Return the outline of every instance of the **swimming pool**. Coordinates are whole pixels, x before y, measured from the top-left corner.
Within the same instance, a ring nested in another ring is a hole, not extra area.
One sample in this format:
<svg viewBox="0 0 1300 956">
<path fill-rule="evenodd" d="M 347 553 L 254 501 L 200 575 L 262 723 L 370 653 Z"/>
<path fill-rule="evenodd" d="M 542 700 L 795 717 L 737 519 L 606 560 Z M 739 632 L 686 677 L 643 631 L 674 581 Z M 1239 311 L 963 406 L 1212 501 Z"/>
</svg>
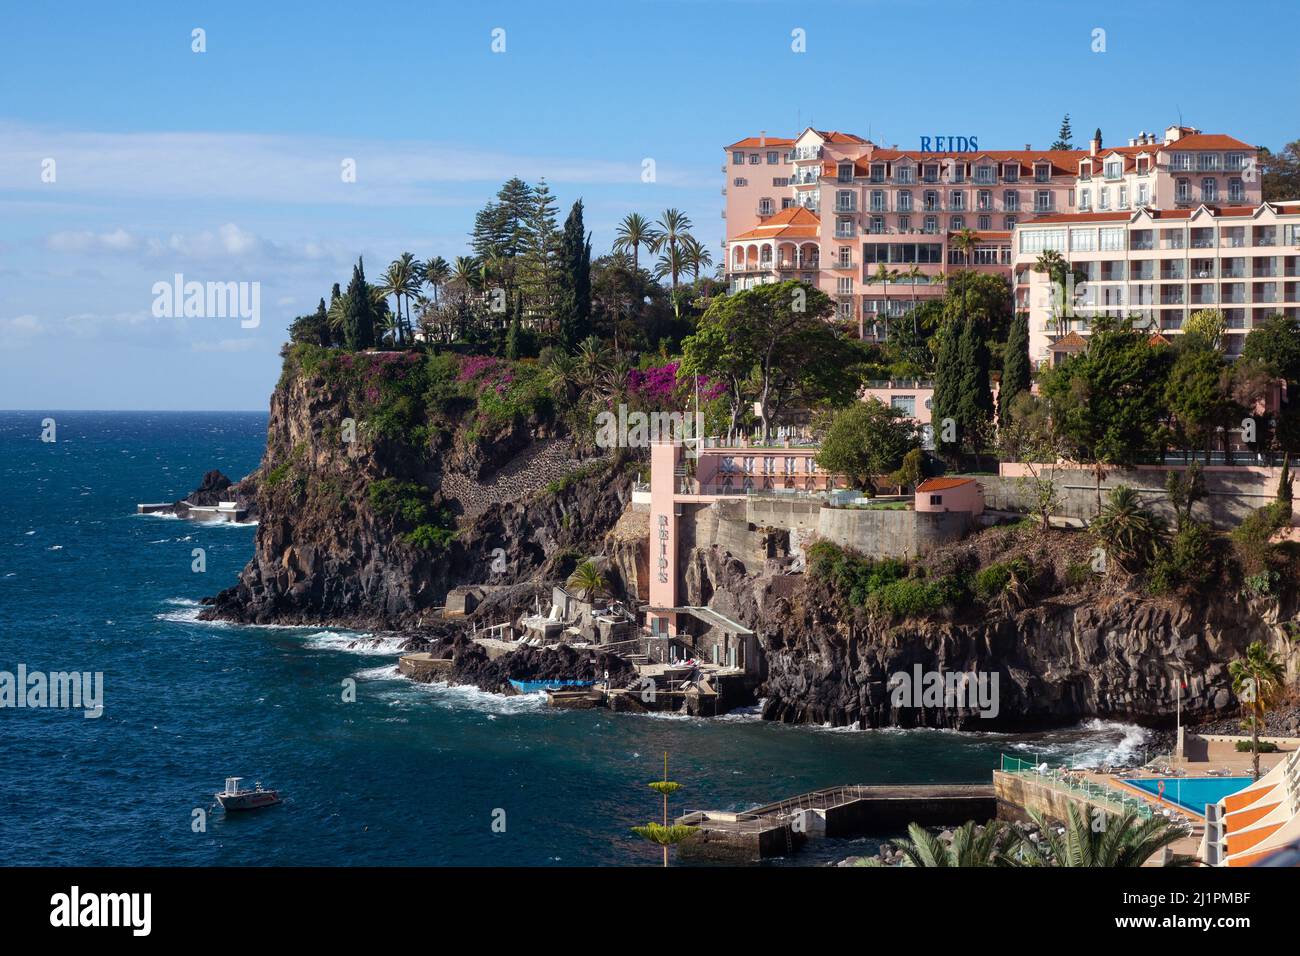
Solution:
<svg viewBox="0 0 1300 956">
<path fill-rule="evenodd" d="M 1125 779 L 1125 783 L 1159 797 L 1159 783 L 1164 782 L 1164 799 L 1204 816 L 1206 805 L 1216 803 L 1225 796 L 1237 792 L 1252 782 L 1251 777 L 1203 777 L 1199 778 L 1153 778 Z"/>
</svg>

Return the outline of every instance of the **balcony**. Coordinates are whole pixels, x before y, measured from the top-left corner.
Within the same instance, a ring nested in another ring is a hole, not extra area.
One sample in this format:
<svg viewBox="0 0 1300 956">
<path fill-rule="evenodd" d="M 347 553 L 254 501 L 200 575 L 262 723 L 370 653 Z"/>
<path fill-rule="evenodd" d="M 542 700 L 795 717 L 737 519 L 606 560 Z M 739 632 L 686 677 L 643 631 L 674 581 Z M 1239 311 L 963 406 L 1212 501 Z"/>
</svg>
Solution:
<svg viewBox="0 0 1300 956">
<path fill-rule="evenodd" d="M 851 270 L 856 266 L 851 258 L 848 259 L 834 259 L 829 261 L 828 268 L 832 270 Z"/>
<path fill-rule="evenodd" d="M 834 208 L 834 212 L 838 214 L 856 214 L 857 210 L 856 203 L 850 202 L 849 203 L 837 202 Z"/>
<path fill-rule="evenodd" d="M 834 233 L 834 238 L 839 239 L 851 239 L 856 237 L 856 228 L 851 225 L 846 226 L 837 226 Z"/>
</svg>

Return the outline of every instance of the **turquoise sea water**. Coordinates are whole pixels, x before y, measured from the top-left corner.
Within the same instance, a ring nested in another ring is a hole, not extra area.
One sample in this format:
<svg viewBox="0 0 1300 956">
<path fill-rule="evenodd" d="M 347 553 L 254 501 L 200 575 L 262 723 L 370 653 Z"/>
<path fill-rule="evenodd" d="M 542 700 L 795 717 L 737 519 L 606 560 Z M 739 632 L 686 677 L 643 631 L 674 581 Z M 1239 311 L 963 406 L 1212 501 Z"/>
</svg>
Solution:
<svg viewBox="0 0 1300 956">
<path fill-rule="evenodd" d="M 1036 760 L 1087 754 L 1104 761 L 1141 740 L 1137 729 L 1113 726 L 1020 737 L 929 732 L 865 732 L 771 725 L 748 713 L 715 720 L 546 710 L 539 696 L 504 698 L 464 688 L 416 685 L 394 676 L 395 642 L 351 647 L 358 635 L 336 630 L 198 624 L 197 600 L 230 584 L 251 553 L 254 529 L 134 515 L 136 501 L 171 501 L 191 491 L 213 466 L 238 479 L 256 466 L 263 448 L 266 415 L 226 413 L 0 412 L 0 671 L 98 671 L 104 674 L 104 715 L 94 720 L 66 710 L 0 709 L 0 864 L 158 865 L 363 864 L 563 865 L 656 863 L 656 851 L 629 835 L 629 827 L 656 817 L 659 798 L 644 785 L 660 776 L 664 750 L 671 753 L 671 776 L 682 784 L 673 809 L 740 809 L 814 788 L 842 783 L 987 781 L 1001 751 Z M 209 810 L 225 776 L 237 774 L 283 791 L 284 806 L 226 819 L 217 810 L 196 833 L 194 810 Z M 833 842 L 795 857 L 804 865 L 874 849 L 871 841 Z M 57 443 L 39 441 L 44 417 L 57 419 Z M 206 550 L 206 573 L 191 571 L 195 547 Z M 357 681 L 357 700 L 344 703 L 342 682 Z"/>
</svg>

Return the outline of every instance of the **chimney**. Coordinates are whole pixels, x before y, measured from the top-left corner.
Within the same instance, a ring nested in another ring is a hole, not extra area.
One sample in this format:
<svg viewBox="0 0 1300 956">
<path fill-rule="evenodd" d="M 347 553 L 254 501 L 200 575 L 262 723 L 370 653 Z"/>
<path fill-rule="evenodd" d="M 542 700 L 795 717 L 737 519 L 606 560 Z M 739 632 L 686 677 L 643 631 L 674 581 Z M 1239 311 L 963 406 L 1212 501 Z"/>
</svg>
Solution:
<svg viewBox="0 0 1300 956">
<path fill-rule="evenodd" d="M 1029 151 L 1033 148 L 1032 147 L 1030 143 L 1026 143 L 1025 145 L 1024 143 L 1024 149 L 1025 151 Z"/>
<path fill-rule="evenodd" d="M 1128 147 L 1133 147 L 1138 145 L 1138 138 L 1129 138 L 1128 143 Z"/>
<path fill-rule="evenodd" d="M 760 131 L 759 146 L 764 148 L 766 144 L 766 130 Z"/>
</svg>

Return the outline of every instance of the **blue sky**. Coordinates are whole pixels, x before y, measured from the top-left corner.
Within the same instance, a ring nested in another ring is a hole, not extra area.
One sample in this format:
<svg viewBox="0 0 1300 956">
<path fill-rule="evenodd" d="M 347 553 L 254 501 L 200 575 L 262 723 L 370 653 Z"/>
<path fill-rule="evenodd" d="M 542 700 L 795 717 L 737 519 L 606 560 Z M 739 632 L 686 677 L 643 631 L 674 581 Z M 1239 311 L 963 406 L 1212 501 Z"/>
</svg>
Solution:
<svg viewBox="0 0 1300 956">
<path fill-rule="evenodd" d="M 950 0 L 780 2 L 683 0 L 352 4 L 319 0 L 297 12 L 266 3 L 8 4 L 0 18 L 0 408 L 265 409 L 287 323 L 346 277 L 358 253 L 372 275 L 404 249 L 423 258 L 463 254 L 473 214 L 510 175 L 548 179 L 564 211 L 582 196 L 597 253 L 605 251 L 623 214 L 682 207 L 715 250 L 722 234 L 722 146 L 747 134 L 789 135 L 808 125 L 852 131 L 881 143 L 917 148 L 921 135 L 975 135 L 983 148 L 1046 146 L 1069 111 L 1078 142 L 1099 125 L 1110 143 L 1178 121 L 1276 148 L 1300 135 L 1294 61 L 1276 41 L 1300 27 L 1300 4 L 1283 0 L 1241 6 L 1197 0 L 1082 4 L 1058 0 L 1011 6 Z M 178 273 L 188 280 L 261 283 L 261 325 L 245 330 L 237 318 L 154 318 L 152 286 Z M 207 53 L 191 52 L 191 30 L 206 30 Z M 357 182 L 342 183 L 340 163 L 356 159 Z M 806 30 L 806 53 L 790 49 L 795 28 Z M 55 159 L 56 181 L 41 182 L 42 161 Z M 490 50 L 495 28 L 505 29 L 505 53 Z M 1091 51 L 1095 28 L 1105 29 L 1106 52 Z M 655 160 L 656 182 L 640 179 L 646 158 Z"/>
</svg>

